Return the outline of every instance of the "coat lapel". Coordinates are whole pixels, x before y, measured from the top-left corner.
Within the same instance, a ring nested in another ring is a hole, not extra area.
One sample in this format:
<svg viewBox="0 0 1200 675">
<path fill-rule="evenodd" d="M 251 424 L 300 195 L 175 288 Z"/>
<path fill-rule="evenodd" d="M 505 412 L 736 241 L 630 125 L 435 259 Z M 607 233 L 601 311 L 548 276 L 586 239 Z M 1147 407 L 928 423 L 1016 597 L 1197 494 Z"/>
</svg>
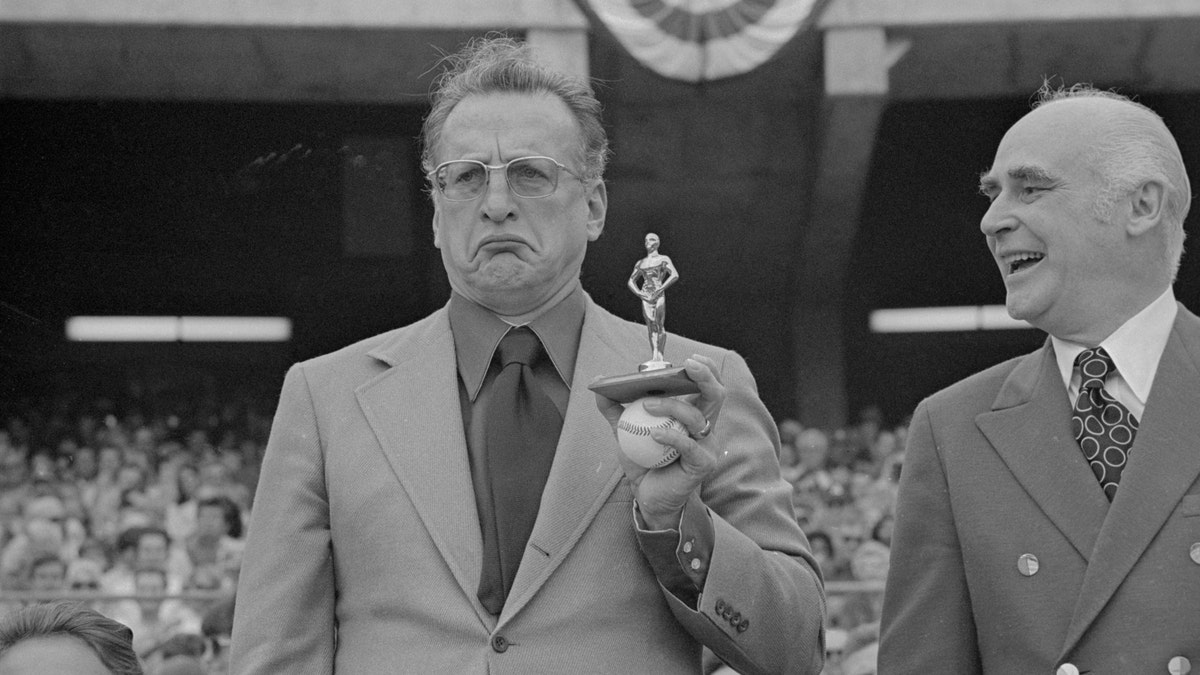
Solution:
<svg viewBox="0 0 1200 675">
<path fill-rule="evenodd" d="M 481 566 L 482 547 L 457 384 L 457 372 L 453 342 L 446 313 L 444 309 L 370 354 L 393 366 L 355 391 L 357 399 L 393 470 L 437 548 L 485 624 L 492 621 L 475 597 Z"/>
<path fill-rule="evenodd" d="M 1057 370 L 1051 343 L 1048 339 L 1043 349 L 1024 357 L 1005 381 L 991 411 L 976 416 L 976 423 L 1016 478 L 1041 509 L 1086 561 L 1090 558 L 1108 506 L 1103 494 L 1075 441 L 1070 426 L 1070 408 L 1065 387 Z"/>
<path fill-rule="evenodd" d="M 1200 477 L 1200 363 L 1200 321 L 1180 306 L 1179 314 L 1156 372 L 1155 378 L 1121 484 L 1098 535 L 1095 547 L 1079 596 L 1063 653 L 1069 652 L 1081 638 L 1151 543 L 1190 486 Z"/>
<path fill-rule="evenodd" d="M 597 409 L 594 394 L 585 386 L 597 376 L 619 374 L 635 369 L 637 352 L 624 343 L 618 322 L 588 298 L 569 402 L 553 465 L 543 494 L 538 517 L 511 591 L 500 618 L 501 625 L 525 606 L 569 553 L 591 523 L 621 478 L 615 439 L 610 426 Z"/>
</svg>

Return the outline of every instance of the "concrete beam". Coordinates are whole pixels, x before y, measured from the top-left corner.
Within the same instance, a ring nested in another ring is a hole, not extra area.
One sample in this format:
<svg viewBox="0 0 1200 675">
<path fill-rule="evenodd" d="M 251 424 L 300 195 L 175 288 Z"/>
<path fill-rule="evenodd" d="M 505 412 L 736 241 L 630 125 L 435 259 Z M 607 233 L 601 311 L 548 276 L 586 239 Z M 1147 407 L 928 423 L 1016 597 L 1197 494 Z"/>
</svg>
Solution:
<svg viewBox="0 0 1200 675">
<path fill-rule="evenodd" d="M 588 58 L 588 39 L 585 31 L 572 29 L 533 28 L 526 33 L 526 40 L 540 61 L 572 75 L 587 79 L 590 75 L 590 68 Z"/>
<path fill-rule="evenodd" d="M 848 400 L 846 391 L 844 310 L 846 281 L 850 271 L 853 242 L 858 229 L 863 197 L 880 118 L 889 97 L 889 70 L 910 47 L 903 41 L 889 41 L 884 30 L 878 27 L 835 28 L 825 32 L 824 55 L 826 98 L 821 107 L 814 187 L 810 215 L 802 238 L 792 313 L 799 421 L 808 426 L 839 428 L 848 422 Z"/>
<path fill-rule="evenodd" d="M 1120 20 L 1151 20 L 1193 18 L 1200 16 L 1200 4 L 1193 0 L 1003 0 L 906 0 L 902 1 L 858 0 L 834 0 L 823 12 L 818 22 L 820 28 L 863 26 L 907 27 L 964 24 L 1001 24 Z"/>
<path fill-rule="evenodd" d="M 587 20 L 572 0 L 442 0 L 438 2 L 371 0 L 347 0 L 342 3 L 269 0 L 105 0 L 1 0 L 0 5 L 0 96 L 23 98 L 88 98 L 294 102 L 422 102 L 430 89 L 430 68 L 442 53 L 453 52 L 468 38 L 492 30 L 506 30 L 525 37 L 545 63 L 581 77 L 589 76 Z"/>
<path fill-rule="evenodd" d="M 341 0 L 141 0 L 6 0 L 0 4 L 0 23 L 41 23 L 261 27 L 449 29 L 453 30 L 509 28 L 587 29 L 588 23 L 582 11 L 570 0 Z"/>
</svg>

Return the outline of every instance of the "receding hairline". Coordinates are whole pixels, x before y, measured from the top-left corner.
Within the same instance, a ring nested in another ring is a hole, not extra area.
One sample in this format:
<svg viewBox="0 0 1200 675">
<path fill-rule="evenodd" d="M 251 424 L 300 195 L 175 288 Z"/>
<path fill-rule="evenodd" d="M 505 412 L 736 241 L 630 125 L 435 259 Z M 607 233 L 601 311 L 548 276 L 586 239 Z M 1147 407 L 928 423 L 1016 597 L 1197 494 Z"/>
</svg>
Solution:
<svg viewBox="0 0 1200 675">
<path fill-rule="evenodd" d="M 578 118 L 574 115 L 569 106 L 562 98 L 549 91 L 496 91 L 471 92 L 459 99 L 447 113 L 440 128 L 443 132 L 449 125 L 466 102 L 476 103 L 482 100 L 494 98 L 518 98 L 544 101 L 554 106 L 563 113 L 572 133 L 579 139 L 584 133 Z M 429 149 L 429 157 L 435 161 L 444 144 L 444 132 L 439 135 L 437 146 Z M 575 148 L 573 151 L 576 156 L 568 159 L 575 159 L 582 163 L 586 161 L 584 148 Z M 506 127 L 497 127 L 488 131 L 505 131 Z M 562 160 L 567 158 L 555 158 Z"/>
</svg>

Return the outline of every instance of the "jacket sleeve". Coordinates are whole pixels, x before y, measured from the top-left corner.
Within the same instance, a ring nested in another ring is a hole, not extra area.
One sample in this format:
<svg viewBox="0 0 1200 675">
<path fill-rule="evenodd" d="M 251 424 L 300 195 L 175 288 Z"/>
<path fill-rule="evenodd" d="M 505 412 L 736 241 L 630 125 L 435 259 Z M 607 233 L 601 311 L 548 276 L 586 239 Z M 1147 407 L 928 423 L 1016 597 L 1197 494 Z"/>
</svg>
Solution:
<svg viewBox="0 0 1200 675">
<path fill-rule="evenodd" d="M 335 644 L 334 578 L 323 452 L 311 394 L 302 365 L 295 365 L 286 376 L 262 465 L 239 580 L 232 637 L 231 674 L 240 675 L 255 673 L 332 673 Z"/>
<path fill-rule="evenodd" d="M 950 494 L 927 400 L 917 407 L 911 424 L 897 500 L 895 528 L 881 622 L 881 639 L 878 671 L 880 675 L 941 672 L 950 673 L 980 673 L 981 666 L 961 547 L 951 509 Z"/>
<path fill-rule="evenodd" d="M 756 385 L 743 358 L 729 351 L 721 363 L 721 379 L 728 393 L 710 440 L 720 466 L 702 487 L 700 497 L 709 514 L 715 536 L 704 585 L 696 605 L 690 606 L 662 587 L 663 594 L 677 619 L 696 639 L 740 673 L 820 673 L 824 658 L 825 600 L 821 576 L 793 512 L 791 486 L 780 477 L 778 463 L 778 434 L 773 420 L 758 396 Z"/>
</svg>

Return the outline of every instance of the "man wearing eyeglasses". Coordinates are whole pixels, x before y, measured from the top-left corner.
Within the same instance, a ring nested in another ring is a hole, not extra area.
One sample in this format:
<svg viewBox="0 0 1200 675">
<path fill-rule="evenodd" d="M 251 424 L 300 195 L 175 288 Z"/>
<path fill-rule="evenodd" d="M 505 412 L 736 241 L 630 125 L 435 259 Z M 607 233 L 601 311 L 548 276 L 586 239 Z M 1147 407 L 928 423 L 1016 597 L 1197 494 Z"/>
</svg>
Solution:
<svg viewBox="0 0 1200 675">
<path fill-rule="evenodd" d="M 608 202 L 602 175 L 608 147 L 595 100 L 586 84 L 536 65 L 526 48 L 506 39 L 476 41 L 450 60 L 425 125 L 425 164 L 435 208 L 433 231 L 454 293 L 446 307 L 419 322 L 292 368 L 285 382 L 250 523 L 237 600 L 233 647 L 233 673 L 698 673 L 705 645 L 742 673 L 816 673 L 821 669 L 824 604 L 820 576 L 792 512 L 789 486 L 778 476 L 776 431 L 743 359 L 731 351 L 673 337 L 665 356 L 685 366 L 701 393 L 646 405 L 655 414 L 675 416 L 687 429 L 655 436 L 680 452 L 680 461 L 651 471 L 624 461 L 613 431 L 622 406 L 585 388 L 597 376 L 627 372 L 646 351 L 645 327 L 616 318 L 593 303 L 578 283 L 587 245 L 602 234 Z"/>
</svg>

